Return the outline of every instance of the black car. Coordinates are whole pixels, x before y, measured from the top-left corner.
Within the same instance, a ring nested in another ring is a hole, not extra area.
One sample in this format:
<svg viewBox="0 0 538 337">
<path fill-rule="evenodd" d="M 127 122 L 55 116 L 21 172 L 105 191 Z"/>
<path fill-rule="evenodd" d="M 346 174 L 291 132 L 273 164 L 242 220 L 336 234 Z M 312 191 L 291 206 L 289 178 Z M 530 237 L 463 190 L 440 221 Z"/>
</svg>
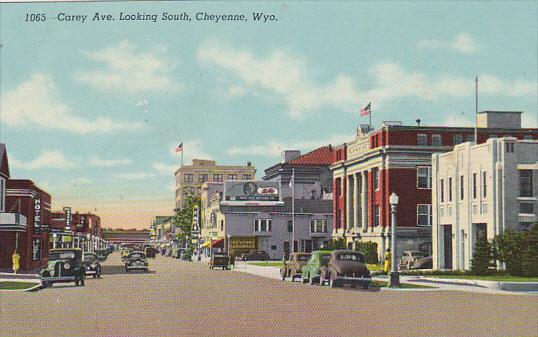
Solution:
<svg viewBox="0 0 538 337">
<path fill-rule="evenodd" d="M 99 261 L 105 261 L 108 256 L 108 250 L 104 249 L 100 249 L 95 251 L 96 256 Z"/>
<path fill-rule="evenodd" d="M 88 252 L 84 252 L 83 257 L 83 263 L 86 269 L 86 275 L 92 275 L 94 279 L 95 278 L 100 278 L 101 276 L 101 266 L 99 262 L 98 256 L 96 253 Z"/>
<path fill-rule="evenodd" d="M 129 254 L 125 259 L 125 268 L 127 273 L 131 271 L 132 270 L 142 270 L 146 272 L 150 271 L 149 270 L 148 267 L 148 263 L 145 254 L 141 251 L 134 251 Z"/>
<path fill-rule="evenodd" d="M 51 249 L 49 252 L 48 264 L 40 273 L 41 284 L 45 287 L 49 286 L 55 283 L 63 283 L 74 282 L 76 286 L 80 285 L 84 286 L 84 282 L 86 273 L 86 268 L 82 261 L 82 257 L 83 253 L 81 249 L 75 248 L 65 248 L 61 249 Z"/>
<path fill-rule="evenodd" d="M 269 260 L 269 255 L 264 251 L 253 251 L 249 253 L 243 255 L 242 259 L 245 261 L 265 261 Z"/>
</svg>

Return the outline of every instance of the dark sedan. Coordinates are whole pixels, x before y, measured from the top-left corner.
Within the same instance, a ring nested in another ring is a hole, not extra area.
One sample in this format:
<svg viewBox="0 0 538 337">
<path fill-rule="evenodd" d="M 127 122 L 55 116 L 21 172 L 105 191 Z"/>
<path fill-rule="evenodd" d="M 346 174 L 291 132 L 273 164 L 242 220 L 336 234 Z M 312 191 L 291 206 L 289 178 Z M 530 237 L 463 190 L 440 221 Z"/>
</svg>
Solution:
<svg viewBox="0 0 538 337">
<path fill-rule="evenodd" d="M 359 285 L 366 289 L 367 289 L 371 281 L 371 275 L 366 264 L 364 256 L 358 252 L 350 250 L 337 250 L 332 252 L 327 266 L 322 267 L 320 271 L 320 283 L 322 286 L 324 282 L 329 282 L 330 287 L 334 287 L 347 284 L 354 286 Z"/>
<path fill-rule="evenodd" d="M 86 275 L 92 275 L 94 279 L 95 278 L 100 278 L 101 276 L 101 266 L 98 257 L 96 253 L 88 252 L 84 252 L 83 263 L 86 269 Z"/>
<path fill-rule="evenodd" d="M 146 257 L 144 253 L 140 251 L 134 251 L 127 256 L 125 260 L 125 268 L 127 273 L 131 271 L 132 270 L 142 270 L 146 272 L 150 271 L 149 270 L 148 267 L 148 263 Z"/>
</svg>

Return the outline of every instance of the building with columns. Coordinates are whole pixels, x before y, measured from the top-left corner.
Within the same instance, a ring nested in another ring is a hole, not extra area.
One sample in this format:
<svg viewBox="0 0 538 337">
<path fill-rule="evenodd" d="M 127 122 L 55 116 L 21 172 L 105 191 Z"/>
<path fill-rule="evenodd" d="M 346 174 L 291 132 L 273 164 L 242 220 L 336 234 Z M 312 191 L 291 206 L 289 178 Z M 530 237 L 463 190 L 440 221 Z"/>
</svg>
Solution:
<svg viewBox="0 0 538 337">
<path fill-rule="evenodd" d="M 421 126 L 418 120 L 416 126 L 405 126 L 400 122 L 384 122 L 380 128 L 374 129 L 367 125 L 360 126 L 354 139 L 336 148 L 335 162 L 331 167 L 333 174 L 334 208 L 334 220 L 333 239 L 343 239 L 350 249 L 356 241 L 369 241 L 377 243 L 380 259 L 390 244 L 390 213 L 389 196 L 394 192 L 401 198 L 397 210 L 397 255 L 400 256 L 404 250 L 420 250 L 432 252 L 432 154 L 451 151 L 455 145 L 468 141 L 474 141 L 474 127 Z M 485 111 L 478 114 L 478 142 L 483 143 L 489 138 L 504 136 L 512 136 L 518 139 L 538 139 L 538 129 L 521 128 L 521 112 Z"/>
<path fill-rule="evenodd" d="M 493 138 L 482 144 L 466 143 L 455 146 L 453 151 L 446 153 L 433 155 L 432 169 L 433 173 L 433 195 L 432 199 L 433 223 L 433 269 L 449 269 L 470 270 L 475 244 L 482 237 L 490 241 L 506 230 L 523 231 L 530 229 L 537 220 L 538 174 L 538 140 L 517 140 L 511 136 L 507 138 Z"/>
</svg>

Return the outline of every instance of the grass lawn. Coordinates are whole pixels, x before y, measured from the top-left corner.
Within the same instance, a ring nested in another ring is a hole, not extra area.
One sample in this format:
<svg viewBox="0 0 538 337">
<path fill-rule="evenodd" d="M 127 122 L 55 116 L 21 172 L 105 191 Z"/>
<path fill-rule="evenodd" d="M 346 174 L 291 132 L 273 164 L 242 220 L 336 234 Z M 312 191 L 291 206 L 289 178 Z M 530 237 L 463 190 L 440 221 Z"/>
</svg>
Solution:
<svg viewBox="0 0 538 337">
<path fill-rule="evenodd" d="M 404 283 L 401 283 L 401 287 L 399 288 L 406 289 L 427 289 L 436 288 L 438 287 L 432 286 L 420 285 Z M 388 287 L 388 282 L 380 281 L 373 281 L 372 284 L 374 287 L 378 287 L 382 288 L 384 287 Z"/>
<path fill-rule="evenodd" d="M 5 282 L 0 282 L 0 290 L 17 290 L 28 289 L 37 285 L 36 283 L 22 282 L 13 282 L 3 281 Z"/>
<path fill-rule="evenodd" d="M 261 266 L 266 267 L 279 267 L 283 266 L 283 265 L 282 261 L 267 261 L 265 262 L 248 262 L 249 265 Z M 381 265 L 373 264 L 368 264 L 368 269 L 371 271 L 380 271 L 384 269 Z"/>
<path fill-rule="evenodd" d="M 506 282 L 538 282 L 538 277 L 522 277 L 505 275 L 489 276 L 484 276 L 462 275 L 423 275 L 426 276 L 431 277 L 456 279 L 477 280 L 491 281 Z"/>
</svg>

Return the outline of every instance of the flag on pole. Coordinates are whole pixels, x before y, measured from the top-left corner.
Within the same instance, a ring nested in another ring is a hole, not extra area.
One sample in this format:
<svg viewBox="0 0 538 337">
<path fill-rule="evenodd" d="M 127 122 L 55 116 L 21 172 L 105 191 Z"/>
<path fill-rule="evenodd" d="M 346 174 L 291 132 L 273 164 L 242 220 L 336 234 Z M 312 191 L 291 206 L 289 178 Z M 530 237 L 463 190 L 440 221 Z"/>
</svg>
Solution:
<svg viewBox="0 0 538 337">
<path fill-rule="evenodd" d="M 363 116 L 370 115 L 371 113 L 371 103 L 372 102 L 368 103 L 368 105 L 360 110 L 360 115 Z"/>
<path fill-rule="evenodd" d="M 175 148 L 175 152 L 178 153 L 183 151 L 183 142 L 182 142 Z"/>
</svg>

